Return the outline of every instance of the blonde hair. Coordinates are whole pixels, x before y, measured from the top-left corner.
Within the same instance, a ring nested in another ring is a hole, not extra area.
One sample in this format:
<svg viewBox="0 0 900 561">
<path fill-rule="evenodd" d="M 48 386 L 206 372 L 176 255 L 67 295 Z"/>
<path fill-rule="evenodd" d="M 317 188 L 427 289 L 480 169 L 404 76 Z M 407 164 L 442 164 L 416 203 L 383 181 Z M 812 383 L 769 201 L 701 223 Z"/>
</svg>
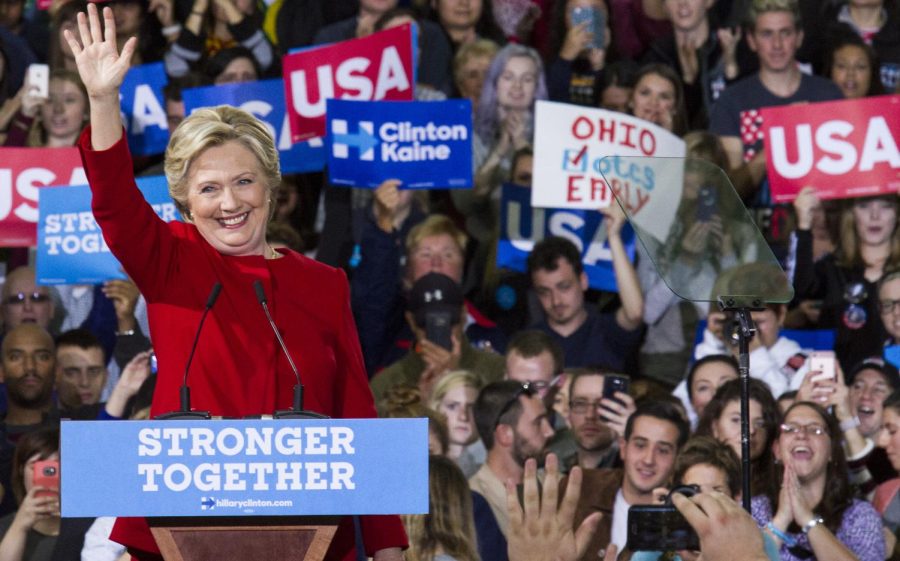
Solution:
<svg viewBox="0 0 900 561">
<path fill-rule="evenodd" d="M 188 194 L 187 181 L 191 165 L 205 150 L 234 141 L 253 153 L 265 175 L 270 200 L 281 181 L 279 158 L 273 137 L 263 123 L 245 111 L 226 105 L 216 107 L 200 109 L 191 114 L 173 131 L 166 150 L 164 168 L 170 194 L 180 212 L 187 220 L 191 219 L 187 199 Z M 276 206 L 270 202 L 270 219 Z"/>
<path fill-rule="evenodd" d="M 429 514 L 403 515 L 402 519 L 409 538 L 409 548 L 406 553 L 406 560 L 411 561 L 431 561 L 439 551 L 454 558 L 458 561 L 478 561 L 471 492 L 464 474 L 454 461 L 444 457 L 431 455 L 429 459 Z"/>
<path fill-rule="evenodd" d="M 449 372 L 440 379 L 435 386 L 432 392 L 430 402 L 431 408 L 437 411 L 444 396 L 451 390 L 459 386 L 468 387 L 480 392 L 482 384 L 480 378 L 473 372 L 466 370 L 455 370 Z"/>
<path fill-rule="evenodd" d="M 456 226 L 456 225 L 449 217 L 439 214 L 434 214 L 425 219 L 425 220 L 411 229 L 406 239 L 406 247 L 408 255 L 412 253 L 424 238 L 446 234 L 450 236 L 457 244 L 463 256 L 465 255 L 466 247 L 468 239 L 466 234 Z"/>
<path fill-rule="evenodd" d="M 492 59 L 496 55 L 500 48 L 495 42 L 488 39 L 479 38 L 470 43 L 466 43 L 461 46 L 454 56 L 452 62 L 454 79 L 456 83 L 460 83 L 462 76 L 462 68 L 470 59 L 481 57 L 486 57 Z"/>
<path fill-rule="evenodd" d="M 772 12 L 787 12 L 792 15 L 794 22 L 794 26 L 797 30 L 801 30 L 801 13 L 798 4 L 796 0 L 753 0 L 747 11 L 745 25 L 751 32 L 755 31 L 755 26 L 758 19 L 762 14 Z"/>
</svg>

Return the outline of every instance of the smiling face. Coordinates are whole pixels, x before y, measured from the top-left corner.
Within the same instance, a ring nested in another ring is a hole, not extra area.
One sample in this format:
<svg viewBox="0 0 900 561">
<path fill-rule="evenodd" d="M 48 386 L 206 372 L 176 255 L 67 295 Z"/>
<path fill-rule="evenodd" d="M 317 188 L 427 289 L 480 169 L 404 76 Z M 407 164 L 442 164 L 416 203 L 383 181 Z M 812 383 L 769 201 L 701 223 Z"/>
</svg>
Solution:
<svg viewBox="0 0 900 561">
<path fill-rule="evenodd" d="M 783 430 L 775 444 L 775 457 L 780 461 L 791 464 L 795 470 L 799 479 L 803 483 L 826 476 L 827 465 L 831 458 L 831 438 L 827 431 L 828 426 L 825 420 L 813 409 L 804 405 L 799 405 L 791 410 L 784 418 L 784 425 L 798 427 L 802 429 L 793 433 Z M 813 427 L 825 428 L 823 434 L 814 434 Z"/>
<path fill-rule="evenodd" d="M 193 222 L 206 241 L 222 254 L 242 256 L 255 255 L 265 255 L 267 246 L 265 236 L 266 225 L 269 217 L 270 190 L 266 183 L 266 177 L 254 154 L 237 142 L 231 141 L 222 145 L 209 148 L 196 157 L 189 169 L 188 180 L 187 206 Z"/>
<path fill-rule="evenodd" d="M 446 416 L 450 442 L 459 445 L 467 445 L 477 440 L 472 409 L 478 394 L 477 389 L 464 385 L 459 385 L 447 391 L 440 401 L 437 408 L 439 412 Z"/>
<path fill-rule="evenodd" d="M 737 455 L 741 458 L 741 435 L 740 400 L 733 400 L 726 405 L 718 419 L 712 424 L 713 436 L 720 441 L 730 445 Z M 750 448 L 751 459 L 754 460 L 760 457 L 764 451 L 767 433 L 760 403 L 752 398 L 749 402 L 750 430 L 751 437 Z"/>
<path fill-rule="evenodd" d="M 884 374 L 873 368 L 866 368 L 855 375 L 849 391 L 849 396 L 851 411 L 855 412 L 859 419 L 860 423 L 859 429 L 863 436 L 872 437 L 882 425 L 883 403 L 892 390 Z"/>
<path fill-rule="evenodd" d="M 651 73 L 642 77 L 635 86 L 632 95 L 632 108 L 634 116 L 654 123 L 660 126 L 671 129 L 676 101 L 676 93 L 675 86 L 667 79 L 657 74 Z"/>
<path fill-rule="evenodd" d="M 623 491 L 632 504 L 638 504 L 633 500 L 638 497 L 650 498 L 653 489 L 662 486 L 671 475 L 678 449 L 678 429 L 672 422 L 645 415 L 634 420 L 632 431 L 628 440 L 620 439 L 620 455 L 624 465 Z"/>
<path fill-rule="evenodd" d="M 50 79 L 49 88 L 49 99 L 41 106 L 41 117 L 43 127 L 50 139 L 68 139 L 78 135 L 84 126 L 87 113 L 87 100 L 79 87 L 68 80 L 58 78 Z"/>
<path fill-rule="evenodd" d="M 524 111 L 530 109 L 534 101 L 538 80 L 538 70 L 535 62 L 532 58 L 524 56 L 515 56 L 508 60 L 496 84 L 498 104 L 502 109 L 514 111 Z"/>
<path fill-rule="evenodd" d="M 865 51 L 861 46 L 851 44 L 843 46 L 834 52 L 831 74 L 831 78 L 841 90 L 845 98 L 852 99 L 864 97 L 867 93 L 871 84 L 873 70 Z"/>
<path fill-rule="evenodd" d="M 889 242 L 894 232 L 897 222 L 897 209 L 895 203 L 883 198 L 857 200 L 853 205 L 852 210 L 857 235 L 862 245 L 881 245 Z"/>
</svg>

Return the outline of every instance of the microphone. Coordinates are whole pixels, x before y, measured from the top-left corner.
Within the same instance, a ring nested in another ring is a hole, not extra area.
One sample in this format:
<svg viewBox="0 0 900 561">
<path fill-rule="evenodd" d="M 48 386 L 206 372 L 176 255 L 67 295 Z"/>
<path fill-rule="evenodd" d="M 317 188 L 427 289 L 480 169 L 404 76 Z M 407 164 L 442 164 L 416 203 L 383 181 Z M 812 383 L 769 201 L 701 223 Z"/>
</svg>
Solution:
<svg viewBox="0 0 900 561">
<path fill-rule="evenodd" d="M 216 301 L 221 292 L 222 286 L 220 282 L 216 282 L 213 286 L 208 298 L 198 326 L 185 368 L 182 385 L 179 392 L 180 404 L 180 410 L 164 414 L 157 417 L 157 419 L 166 420 L 205 419 L 210 419 L 212 415 L 207 411 L 192 411 L 190 403 L 190 389 L 187 383 L 190 366 L 199 341 L 199 337 L 206 318 Z"/>
<path fill-rule="evenodd" d="M 299 372 L 277 327 L 270 313 L 267 303 L 266 297 L 261 280 L 255 280 L 253 286 L 258 300 L 265 314 L 271 328 L 275 335 L 284 355 L 287 359 L 296 379 L 296 384 L 293 389 L 293 404 L 291 409 L 287 410 L 279 410 L 275 411 L 273 417 L 277 419 L 286 419 L 309 418 L 324 419 L 329 417 L 310 411 L 303 410 L 303 396 L 304 388 L 302 384 Z"/>
</svg>

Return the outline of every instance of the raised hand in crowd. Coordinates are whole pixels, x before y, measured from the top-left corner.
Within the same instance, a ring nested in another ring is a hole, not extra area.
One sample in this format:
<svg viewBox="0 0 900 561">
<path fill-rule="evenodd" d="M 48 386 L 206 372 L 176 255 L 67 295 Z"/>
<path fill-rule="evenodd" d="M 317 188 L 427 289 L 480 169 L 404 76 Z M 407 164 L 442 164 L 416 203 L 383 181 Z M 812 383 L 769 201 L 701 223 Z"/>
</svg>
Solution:
<svg viewBox="0 0 900 561">
<path fill-rule="evenodd" d="M 238 8 L 233 0 L 211 0 L 213 9 L 220 10 L 228 24 L 235 25 L 241 22 L 245 18 L 245 14 Z"/>
<path fill-rule="evenodd" d="M 392 232 L 397 224 L 397 214 L 401 204 L 401 192 L 399 188 L 402 184 L 399 180 L 393 179 L 389 179 L 382 182 L 374 191 L 374 205 L 373 205 L 376 222 L 380 229 L 388 233 Z"/>
<path fill-rule="evenodd" d="M 185 25 L 186 29 L 195 35 L 200 36 L 202 32 L 202 28 L 209 9 L 209 0 L 194 0 L 192 5 L 190 14 L 185 21 Z"/>
<path fill-rule="evenodd" d="M 536 459 L 530 458 L 526 461 L 523 481 L 524 489 L 524 508 L 520 505 L 516 488 L 511 480 L 506 481 L 507 511 L 509 517 L 508 548 L 509 561 L 573 561 L 582 558 L 603 514 L 596 512 L 587 517 L 577 529 L 572 526 L 582 482 L 582 472 L 580 467 L 574 467 L 569 474 L 568 484 L 562 501 L 558 503 L 558 490 L 560 478 L 558 461 L 555 454 L 549 454 L 546 459 L 546 472 L 541 492 L 538 491 Z M 603 561 L 614 561 L 616 552 L 614 546 L 609 546 Z"/>
<path fill-rule="evenodd" d="M 731 561 L 736 558 L 736 552 L 740 552 L 739 558 L 743 561 L 764 561 L 768 559 L 764 549 L 762 535 L 756 523 L 751 516 L 729 497 L 722 493 L 721 492 L 700 493 L 690 498 L 678 493 L 673 494 L 672 502 L 699 535 L 703 561 Z"/>
<path fill-rule="evenodd" d="M 162 27 L 161 32 L 168 43 L 176 42 L 181 30 L 181 25 L 177 22 L 175 18 L 173 0 L 150 0 L 148 6 L 147 10 L 155 16 Z"/>
<path fill-rule="evenodd" d="M 137 46 L 137 40 L 134 36 L 126 42 L 120 54 L 117 49 L 115 20 L 111 8 L 105 7 L 103 11 L 105 30 L 101 26 L 96 4 L 88 4 L 88 16 L 83 13 L 77 14 L 79 39 L 69 30 L 65 30 L 65 38 L 75 56 L 78 72 L 89 96 L 91 111 L 91 137 L 92 145 L 95 150 L 105 150 L 117 142 L 122 136 L 122 124 L 120 112 L 119 89 L 129 68 L 131 59 Z"/>
<path fill-rule="evenodd" d="M 681 76 L 684 84 L 694 84 L 699 74 L 699 69 L 698 50 L 700 46 L 693 37 L 679 33 L 675 35 L 678 58 L 682 71 Z"/>
<path fill-rule="evenodd" d="M 726 28 L 717 29 L 716 33 L 722 52 L 722 60 L 726 78 L 733 79 L 737 77 L 740 71 L 737 61 L 737 48 L 742 36 L 740 28 Z"/>
<path fill-rule="evenodd" d="M 805 375 L 798 390 L 796 400 L 814 402 L 826 408 L 833 407 L 834 415 L 841 425 L 848 456 L 853 457 L 863 452 L 868 445 L 865 437 L 860 430 L 858 422 L 852 422 L 855 414 L 851 406 L 849 388 L 845 381 L 845 376 L 839 362 L 835 360 L 835 378 L 822 377 L 822 372 L 809 370 Z"/>
<path fill-rule="evenodd" d="M 451 334 L 452 347 L 449 351 L 443 347 L 428 340 L 423 333 L 416 333 L 419 354 L 425 363 L 425 367 L 419 380 L 418 386 L 424 401 L 430 398 L 432 391 L 437 382 L 448 372 L 459 368 L 462 353 L 460 339 L 456 333 Z"/>
<path fill-rule="evenodd" d="M 628 394 L 621 392 L 615 392 L 615 399 L 603 398 L 601 401 L 601 407 L 604 411 L 602 416 L 608 426 L 615 431 L 618 437 L 624 438 L 625 434 L 625 427 L 630 416 L 635 412 L 636 408 L 634 399 Z"/>
<path fill-rule="evenodd" d="M 127 415 L 125 409 L 128 402 L 139 390 L 150 374 L 150 357 L 153 351 L 145 351 L 137 354 L 124 368 L 105 406 L 106 413 L 112 417 L 123 418 Z"/>
<path fill-rule="evenodd" d="M 42 522 L 60 518 L 60 504 L 58 491 L 39 486 L 35 486 L 27 491 L 16 513 L 12 523 L 0 542 L 0 558 L 7 559 L 23 559 L 28 537 L 36 525 Z M 31 469 L 34 462 L 30 460 L 26 464 L 26 469 Z M 44 492 L 50 492 L 48 494 L 37 495 Z"/>
<path fill-rule="evenodd" d="M 138 287 L 130 280 L 111 280 L 103 284 L 103 292 L 113 303 L 118 323 L 117 328 L 117 332 L 126 332 L 134 330 L 137 325 L 137 320 L 135 316 L 135 310 L 140 294 Z"/>
<path fill-rule="evenodd" d="M 822 205 L 817 195 L 814 187 L 805 186 L 798 194 L 793 203 L 794 208 L 797 220 L 797 230 L 811 230 L 814 218 L 814 211 Z"/>
</svg>

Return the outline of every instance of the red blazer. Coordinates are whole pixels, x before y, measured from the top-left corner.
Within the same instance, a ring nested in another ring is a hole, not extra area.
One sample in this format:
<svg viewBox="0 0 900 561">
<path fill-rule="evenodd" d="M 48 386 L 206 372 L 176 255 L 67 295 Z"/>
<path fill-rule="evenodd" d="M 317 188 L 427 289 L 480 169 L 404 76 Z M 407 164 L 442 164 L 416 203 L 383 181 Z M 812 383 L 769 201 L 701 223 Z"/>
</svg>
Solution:
<svg viewBox="0 0 900 561">
<path fill-rule="evenodd" d="M 151 409 L 153 416 L 180 408 L 178 397 L 190 348 L 210 290 L 217 281 L 222 284 L 221 294 L 206 319 L 189 375 L 193 408 L 229 417 L 263 414 L 291 407 L 295 377 L 256 298 L 253 282 L 262 281 L 270 310 L 300 372 L 305 389 L 305 408 L 336 418 L 370 418 L 376 415 L 349 302 L 349 285 L 343 272 L 284 249 L 281 258 L 224 256 L 207 243 L 193 224 L 162 221 L 136 188 L 126 137 L 106 151 L 94 151 L 90 144 L 90 128 L 85 129 L 78 143 L 92 192 L 93 213 L 113 254 L 118 258 L 147 301 L 152 342 L 159 361 L 158 379 Z M 367 517 L 362 527 L 368 552 L 406 545 L 406 538 L 398 517 Z M 126 545 L 153 552 L 158 550 L 142 519 L 139 525 L 124 533 L 124 525 L 118 522 L 112 536 Z M 349 545 L 352 554 L 352 525 L 342 525 L 332 548 Z"/>
</svg>

